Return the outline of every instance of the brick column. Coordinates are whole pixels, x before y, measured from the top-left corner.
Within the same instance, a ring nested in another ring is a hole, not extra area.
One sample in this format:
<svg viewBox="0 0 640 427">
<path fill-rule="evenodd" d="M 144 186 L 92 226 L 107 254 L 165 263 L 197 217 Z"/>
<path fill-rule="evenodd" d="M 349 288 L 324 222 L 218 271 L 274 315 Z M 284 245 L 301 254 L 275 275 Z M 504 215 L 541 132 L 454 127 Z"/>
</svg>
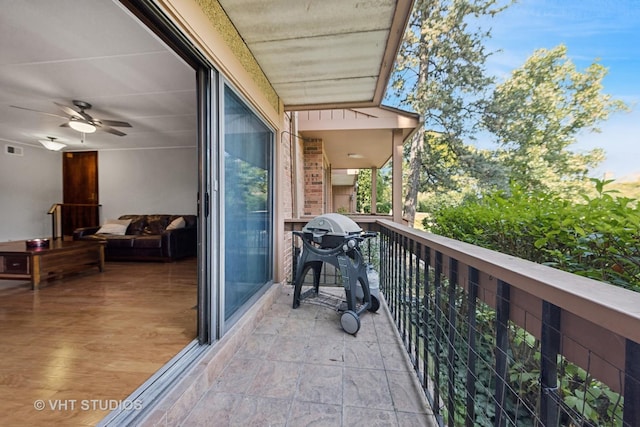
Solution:
<svg viewBox="0 0 640 427">
<path fill-rule="evenodd" d="M 324 208 L 324 182 L 323 141 L 319 139 L 313 140 L 305 140 L 304 145 L 304 215 L 315 216 L 323 214 Z"/>
</svg>

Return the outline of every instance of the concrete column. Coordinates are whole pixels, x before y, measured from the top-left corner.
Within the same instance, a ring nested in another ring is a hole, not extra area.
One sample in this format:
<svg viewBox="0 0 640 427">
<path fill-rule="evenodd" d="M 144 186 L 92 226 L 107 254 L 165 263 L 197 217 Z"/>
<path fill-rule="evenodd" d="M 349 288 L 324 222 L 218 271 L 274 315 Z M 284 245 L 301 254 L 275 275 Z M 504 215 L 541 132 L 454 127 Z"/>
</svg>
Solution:
<svg viewBox="0 0 640 427">
<path fill-rule="evenodd" d="M 392 218 L 394 222 L 401 223 L 403 222 L 402 215 L 403 208 L 402 193 L 402 173 L 403 151 L 403 135 L 402 130 L 397 129 L 393 131 L 392 144 L 392 211 L 393 215 Z"/>
</svg>

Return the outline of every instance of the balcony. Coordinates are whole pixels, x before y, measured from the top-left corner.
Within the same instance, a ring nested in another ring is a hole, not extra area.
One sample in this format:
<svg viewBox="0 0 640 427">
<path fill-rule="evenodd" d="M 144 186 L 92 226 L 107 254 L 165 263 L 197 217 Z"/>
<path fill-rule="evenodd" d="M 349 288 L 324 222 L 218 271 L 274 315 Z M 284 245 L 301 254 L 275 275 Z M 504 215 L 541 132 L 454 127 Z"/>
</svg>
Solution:
<svg viewBox="0 0 640 427">
<path fill-rule="evenodd" d="M 385 219 L 354 217 L 363 229 L 379 232 L 379 240 L 371 256 L 380 273 L 380 288 L 417 377 L 439 425 L 640 425 L 640 294 L 457 241 L 411 229 Z M 290 223 L 293 230 L 307 222 Z"/>
<path fill-rule="evenodd" d="M 321 422 L 331 425 L 489 425 L 640 426 L 640 294 L 443 237 L 421 232 L 379 217 L 354 217 L 364 230 L 377 231 L 379 238 L 364 249 L 379 271 L 383 303 L 380 311 L 361 315 L 362 326 L 355 337 L 342 332 L 336 311 L 305 302 L 296 311 L 291 308 L 293 290 L 289 283 L 273 287 L 234 331 L 217 344 L 217 355 L 200 363 L 206 373 L 186 386 L 178 386 L 143 425 L 206 424 L 214 420 L 226 424 L 297 425 Z M 285 229 L 291 240 L 289 260 L 297 244 L 290 231 L 301 229 L 309 219 L 285 220 Z M 327 292 L 343 293 L 340 279 L 329 272 L 323 278 Z"/>
</svg>

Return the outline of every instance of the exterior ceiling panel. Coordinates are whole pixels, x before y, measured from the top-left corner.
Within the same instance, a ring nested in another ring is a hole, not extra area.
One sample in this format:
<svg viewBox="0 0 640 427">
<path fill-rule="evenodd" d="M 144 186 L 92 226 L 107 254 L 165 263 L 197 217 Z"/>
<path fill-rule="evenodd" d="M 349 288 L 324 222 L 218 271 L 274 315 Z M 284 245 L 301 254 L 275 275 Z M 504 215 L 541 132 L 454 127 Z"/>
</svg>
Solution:
<svg viewBox="0 0 640 427">
<path fill-rule="evenodd" d="M 370 32 L 296 39 L 274 42 L 257 43 L 252 46 L 252 50 L 255 55 L 264 59 L 261 66 L 274 86 L 293 82 L 323 80 L 330 75 L 333 80 L 366 76 L 377 77 L 376 71 L 382 59 L 382 49 L 388 36 L 388 31 Z M 361 46 L 367 43 L 379 48 L 374 51 L 362 50 Z M 317 60 L 323 58 L 322 62 Z"/>
<path fill-rule="evenodd" d="M 247 44 L 251 45 L 257 42 L 319 37 L 324 35 L 349 34 L 379 30 L 389 30 L 396 7 L 396 0 L 278 0 L 220 0 L 219 2 L 238 30 Z"/>
<path fill-rule="evenodd" d="M 310 99 L 314 99 L 315 103 L 325 104 L 354 103 L 354 98 L 353 91 L 362 94 L 361 100 L 370 100 L 374 94 L 375 77 L 364 77 L 360 78 L 312 81 L 308 82 L 294 82 L 278 85 L 280 96 L 289 100 L 292 105 L 299 105 L 303 104 Z"/>
<path fill-rule="evenodd" d="M 282 100 L 287 110 L 299 110 L 351 106 L 377 106 L 381 103 L 387 83 L 413 4 L 411 0 L 218 0 L 256 59 L 271 84 Z"/>
</svg>

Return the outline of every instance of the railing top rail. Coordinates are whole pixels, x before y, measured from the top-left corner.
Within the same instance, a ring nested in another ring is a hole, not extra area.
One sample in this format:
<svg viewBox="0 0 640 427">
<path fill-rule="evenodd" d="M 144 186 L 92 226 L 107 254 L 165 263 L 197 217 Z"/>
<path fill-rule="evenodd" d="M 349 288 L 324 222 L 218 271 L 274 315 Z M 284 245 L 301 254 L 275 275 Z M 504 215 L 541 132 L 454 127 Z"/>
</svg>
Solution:
<svg viewBox="0 0 640 427">
<path fill-rule="evenodd" d="M 375 219 L 379 225 L 408 237 L 478 270 L 504 281 L 517 288 L 599 325 L 619 335 L 640 343 L 640 293 L 629 290 L 613 285 L 584 277 L 463 242 L 415 229 L 384 219 Z"/>
</svg>

